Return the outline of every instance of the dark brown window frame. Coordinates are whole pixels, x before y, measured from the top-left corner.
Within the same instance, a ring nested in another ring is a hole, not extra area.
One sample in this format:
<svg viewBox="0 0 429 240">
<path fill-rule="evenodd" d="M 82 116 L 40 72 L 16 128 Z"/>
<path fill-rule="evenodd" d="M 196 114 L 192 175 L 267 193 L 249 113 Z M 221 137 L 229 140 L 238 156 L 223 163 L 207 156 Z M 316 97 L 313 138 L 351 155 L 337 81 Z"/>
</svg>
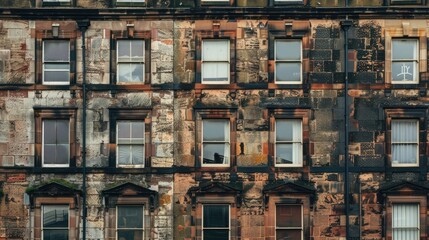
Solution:
<svg viewBox="0 0 429 240">
<path fill-rule="evenodd" d="M 135 120 L 144 121 L 145 125 L 145 147 L 144 145 L 145 153 L 144 168 L 150 168 L 151 166 L 152 147 L 151 140 L 151 131 L 152 127 L 151 114 L 151 109 L 145 108 L 128 109 L 120 108 L 109 108 L 109 122 L 110 126 L 109 135 L 110 150 L 109 157 L 109 167 L 113 168 L 124 169 L 136 169 L 134 168 L 122 168 L 117 166 L 116 151 L 116 125 L 118 121 L 125 120 Z"/>
<path fill-rule="evenodd" d="M 77 150 L 79 147 L 77 143 L 76 132 L 76 128 L 77 108 L 50 108 L 34 107 L 35 129 L 35 167 L 42 167 L 43 163 L 42 154 L 42 148 L 43 124 L 43 120 L 48 119 L 56 120 L 61 119 L 66 119 L 70 121 L 69 137 L 70 139 L 70 154 L 69 167 L 76 167 Z M 51 167 L 49 168 L 42 168 L 45 169 L 56 169 L 56 167 Z"/>
<path fill-rule="evenodd" d="M 268 47 L 269 45 L 268 53 L 268 82 L 271 88 L 302 88 L 307 85 L 308 81 L 308 74 L 310 71 L 310 59 L 309 55 L 310 37 L 310 21 L 282 21 L 275 24 L 268 24 Z M 275 49 L 275 41 L 278 40 L 290 40 L 296 39 L 301 40 L 302 45 L 301 62 L 301 82 L 296 84 L 287 83 L 281 84 L 275 82 L 275 55 L 274 57 Z"/>
<path fill-rule="evenodd" d="M 274 107 L 268 109 L 269 121 L 270 126 L 269 143 L 269 152 L 268 165 L 274 167 L 275 167 L 276 171 L 297 171 L 302 172 L 303 169 L 310 166 L 310 125 L 311 115 L 312 111 L 310 109 L 288 108 L 278 108 Z M 302 122 L 302 166 L 293 166 L 289 167 L 279 166 L 275 166 L 275 136 L 275 125 L 277 119 L 300 119 Z"/>
<path fill-rule="evenodd" d="M 138 85 L 151 84 L 151 31 L 137 31 L 132 28 L 122 31 L 111 31 L 111 40 L 110 44 L 111 46 L 110 51 L 111 55 L 110 68 L 110 84 L 127 85 Z M 140 83 L 134 82 L 126 83 L 122 83 L 118 82 L 117 77 L 117 42 L 121 40 L 139 40 L 144 41 L 144 73 L 144 82 Z"/>
<path fill-rule="evenodd" d="M 386 166 L 388 170 L 405 168 L 407 167 L 396 166 L 392 166 L 391 153 L 391 130 L 392 132 L 391 125 L 392 120 L 399 120 L 403 119 L 405 120 L 410 119 L 414 119 L 418 121 L 419 129 L 419 136 L 418 134 L 419 141 L 419 145 L 418 166 L 407 168 L 413 169 L 419 171 L 423 168 L 427 168 L 426 150 L 427 146 L 426 140 L 427 132 L 426 122 L 428 111 L 426 108 L 422 107 L 423 108 L 388 108 L 384 109 L 386 130 L 386 135 L 385 139 L 386 145 L 386 156 L 387 162 Z"/>
<path fill-rule="evenodd" d="M 36 30 L 36 44 L 35 49 L 36 53 L 35 74 L 35 80 L 36 84 L 43 84 L 43 42 L 51 40 L 64 40 L 69 41 L 70 53 L 70 79 L 68 84 L 48 84 L 51 86 L 62 86 L 75 85 L 76 83 L 76 35 L 76 31 L 61 30 L 61 24 L 59 27 L 60 29 L 58 37 L 54 37 L 51 29 L 47 30 Z"/>
<path fill-rule="evenodd" d="M 195 162 L 195 166 L 200 169 L 211 171 L 221 171 L 223 170 L 228 171 L 232 171 L 236 165 L 236 128 L 237 113 L 236 109 L 225 108 L 223 109 L 196 109 L 195 117 L 196 131 L 196 139 L 195 143 L 196 145 Z M 217 167 L 213 166 L 202 166 L 202 122 L 206 119 L 224 119 L 229 120 L 230 128 L 230 162 L 228 167 L 223 166 Z"/>
<path fill-rule="evenodd" d="M 236 59 L 235 53 L 236 45 L 236 30 L 223 30 L 222 25 L 227 23 L 221 22 L 213 22 L 213 29 L 204 31 L 200 30 L 195 30 L 195 47 L 196 45 L 195 54 L 196 65 L 195 72 L 196 76 L 195 79 L 195 83 L 204 86 L 218 86 L 216 87 L 228 86 L 231 84 L 236 83 L 236 77 L 235 73 Z M 203 40 L 215 40 L 218 39 L 229 39 L 230 43 L 229 47 L 230 63 L 230 70 L 229 83 L 222 84 L 216 83 L 212 84 L 206 83 L 202 83 L 202 44 Z"/>
</svg>

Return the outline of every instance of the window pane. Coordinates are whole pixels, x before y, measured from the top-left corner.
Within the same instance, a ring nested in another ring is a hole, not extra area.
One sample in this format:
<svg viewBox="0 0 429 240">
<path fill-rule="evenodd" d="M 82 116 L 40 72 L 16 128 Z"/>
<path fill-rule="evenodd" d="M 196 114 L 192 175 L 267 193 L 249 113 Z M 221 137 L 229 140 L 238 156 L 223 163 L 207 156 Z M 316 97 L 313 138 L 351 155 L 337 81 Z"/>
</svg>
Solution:
<svg viewBox="0 0 429 240">
<path fill-rule="evenodd" d="M 209 230 L 205 229 L 203 234 L 204 236 L 203 240 L 228 240 L 229 238 L 229 230 L 222 230 L 218 229 L 214 230 Z"/>
<path fill-rule="evenodd" d="M 229 144 L 203 144 L 203 163 L 206 164 L 228 164 L 229 162 L 229 155 L 230 151 L 229 148 Z"/>
<path fill-rule="evenodd" d="M 68 220 L 69 216 L 68 215 L 69 207 L 65 205 L 63 206 L 52 206 L 47 205 L 43 206 L 43 227 L 46 228 L 61 228 L 63 227 L 68 228 Z"/>
<path fill-rule="evenodd" d="M 133 59 L 143 61 L 144 47 L 144 41 L 131 41 L 131 43 L 132 55 Z"/>
<path fill-rule="evenodd" d="M 117 212 L 118 216 L 117 223 L 118 223 L 117 228 L 143 228 L 143 206 L 118 206 L 117 208 Z"/>
<path fill-rule="evenodd" d="M 218 119 L 220 120 L 203 120 L 203 141 L 229 141 L 229 124 L 228 120 Z"/>
<path fill-rule="evenodd" d="M 396 240 L 398 239 L 403 240 L 416 240 L 420 239 L 419 222 L 419 204 L 393 204 L 393 216 L 392 220 L 393 224 L 393 239 Z"/>
<path fill-rule="evenodd" d="M 56 157 L 55 163 L 58 164 L 68 164 L 69 162 L 69 152 L 70 152 L 69 148 L 69 144 L 59 144 L 57 145 L 56 146 L 56 152 L 55 159 Z"/>
<path fill-rule="evenodd" d="M 43 74 L 43 81 L 46 82 L 64 82 L 66 83 L 70 81 L 70 76 L 69 71 L 68 69 L 62 70 L 58 70 L 52 71 L 46 70 L 46 66 L 45 64 L 45 69 Z M 55 66 L 57 66 L 56 64 Z"/>
<path fill-rule="evenodd" d="M 56 145 L 54 144 L 44 144 L 43 149 L 43 163 L 46 164 L 55 164 L 56 162 Z"/>
<path fill-rule="evenodd" d="M 131 146 L 129 145 L 118 145 L 118 164 L 122 165 L 126 165 L 131 164 Z"/>
<path fill-rule="evenodd" d="M 69 71 L 69 65 L 68 63 L 64 64 L 63 63 L 61 64 L 51 64 L 48 63 L 44 64 L 45 71 L 61 71 L 59 70 Z"/>
<path fill-rule="evenodd" d="M 393 163 L 410 164 L 414 164 L 418 163 L 417 161 L 418 157 L 417 155 L 418 149 L 418 145 L 416 144 L 393 144 L 392 147 L 392 159 Z"/>
<path fill-rule="evenodd" d="M 392 40 L 392 57 L 394 60 L 409 59 L 413 59 L 417 60 L 417 40 L 415 39 L 395 39 L 397 40 Z"/>
<path fill-rule="evenodd" d="M 143 165 L 144 163 L 144 146 L 142 145 L 133 145 L 132 147 L 131 145 L 132 157 L 132 163 L 137 165 Z"/>
<path fill-rule="evenodd" d="M 279 227 L 302 227 L 302 218 L 301 205 L 277 205 L 276 208 L 276 226 Z"/>
<path fill-rule="evenodd" d="M 129 61 L 129 60 L 131 56 L 130 51 L 131 53 L 130 46 L 131 48 L 130 43 L 129 41 L 119 41 L 117 42 L 118 46 L 118 56 L 119 62 L 122 59 Z"/>
<path fill-rule="evenodd" d="M 298 143 L 293 143 L 295 144 L 276 144 L 276 164 L 302 164 L 302 144 Z"/>
<path fill-rule="evenodd" d="M 395 143 L 417 143 L 418 141 L 418 124 L 417 120 L 392 120 L 392 142 Z"/>
<path fill-rule="evenodd" d="M 276 62 L 276 81 L 293 81 L 300 82 L 301 80 L 301 63 L 292 63 Z"/>
<path fill-rule="evenodd" d="M 118 133 L 117 134 L 119 139 L 130 139 L 131 137 L 131 127 L 130 129 L 131 122 L 123 121 L 118 121 L 117 124 Z"/>
<path fill-rule="evenodd" d="M 56 142 L 56 120 L 43 120 L 43 136 L 44 144 L 55 144 Z"/>
<path fill-rule="evenodd" d="M 225 227 L 225 228 L 229 227 L 229 205 L 204 205 L 203 208 L 203 226 L 204 228 L 209 227 Z"/>
<path fill-rule="evenodd" d="M 276 230 L 276 240 L 297 240 L 302 239 L 302 231 L 300 230 Z"/>
<path fill-rule="evenodd" d="M 57 120 L 56 123 L 56 133 L 57 143 L 60 144 L 65 144 L 63 143 L 69 144 L 69 121 L 67 120 Z"/>
<path fill-rule="evenodd" d="M 68 240 L 68 230 L 66 229 L 57 230 L 49 229 L 44 229 L 43 232 L 43 240 Z"/>
<path fill-rule="evenodd" d="M 203 77 L 203 81 L 223 81 L 227 82 L 228 81 L 229 69 L 229 63 L 219 62 L 204 62 L 202 65 L 202 70 L 203 74 L 202 79 Z"/>
<path fill-rule="evenodd" d="M 143 231 L 141 230 L 118 230 L 118 240 L 142 240 L 143 238 Z"/>
<path fill-rule="evenodd" d="M 137 138 L 144 139 L 144 122 L 131 122 L 132 128 L 132 134 L 131 132 L 132 138 Z"/>
<path fill-rule="evenodd" d="M 275 44 L 276 49 L 275 50 L 275 59 L 278 60 L 301 60 L 301 40 L 277 40 Z"/>
<path fill-rule="evenodd" d="M 302 131 L 301 130 L 301 120 L 297 119 L 286 119 L 282 120 L 276 120 L 276 141 L 300 142 L 301 142 Z"/>
<path fill-rule="evenodd" d="M 120 63 L 122 64 L 118 64 L 118 81 L 121 82 L 143 82 L 144 65 L 142 64 Z"/>
<path fill-rule="evenodd" d="M 392 80 L 395 81 L 415 81 L 417 78 L 417 71 L 416 73 L 417 67 L 417 62 L 413 61 L 402 61 L 400 62 L 392 62 Z"/>
<path fill-rule="evenodd" d="M 68 41 L 58 40 L 51 40 L 47 41 L 44 41 L 44 61 L 47 62 L 68 62 L 69 60 L 69 55 L 70 51 L 69 47 L 69 43 Z"/>
<path fill-rule="evenodd" d="M 203 40 L 202 59 L 204 61 L 229 61 L 229 40 Z"/>
</svg>

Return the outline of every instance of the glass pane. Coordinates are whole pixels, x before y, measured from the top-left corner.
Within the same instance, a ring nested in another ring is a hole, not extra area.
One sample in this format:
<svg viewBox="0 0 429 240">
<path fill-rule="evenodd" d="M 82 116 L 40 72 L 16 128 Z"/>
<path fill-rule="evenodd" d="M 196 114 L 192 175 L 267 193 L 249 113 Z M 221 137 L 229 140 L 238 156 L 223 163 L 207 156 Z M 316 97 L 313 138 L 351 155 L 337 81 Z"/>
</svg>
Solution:
<svg viewBox="0 0 429 240">
<path fill-rule="evenodd" d="M 393 239 L 396 240 L 419 240 L 420 238 L 420 230 L 418 229 L 394 229 L 393 232 Z"/>
<path fill-rule="evenodd" d="M 276 81 L 293 81 L 300 82 L 301 80 L 301 63 L 291 63 L 277 62 L 276 65 Z"/>
<path fill-rule="evenodd" d="M 392 80 L 395 81 L 415 81 L 417 78 L 417 71 L 416 73 L 417 67 L 417 63 L 415 62 L 410 61 L 406 62 L 407 61 L 404 61 L 400 62 L 392 62 Z"/>
<path fill-rule="evenodd" d="M 222 230 L 218 229 L 214 230 L 209 230 L 205 229 L 203 233 L 203 239 L 206 240 L 228 240 L 229 238 L 229 230 Z"/>
<path fill-rule="evenodd" d="M 69 47 L 69 43 L 68 41 L 58 40 L 50 40 L 48 41 L 44 41 L 44 61 L 47 62 L 57 62 L 55 61 L 62 62 L 68 62 L 69 60 L 69 55 L 70 51 Z"/>
<path fill-rule="evenodd" d="M 132 132 L 131 134 L 132 138 L 137 138 L 144 139 L 144 122 L 132 122 Z"/>
<path fill-rule="evenodd" d="M 225 227 L 225 228 L 229 227 L 229 205 L 203 205 L 203 227 Z"/>
<path fill-rule="evenodd" d="M 143 238 L 143 231 L 141 230 L 118 230 L 118 240 L 142 240 Z"/>
<path fill-rule="evenodd" d="M 138 64 L 120 63 L 122 64 L 118 64 L 118 81 L 121 82 L 143 82 L 143 73 L 144 69 L 143 64 Z"/>
<path fill-rule="evenodd" d="M 202 65 L 203 81 L 223 81 L 228 82 L 229 68 L 229 63 L 219 62 L 204 62 Z"/>
<path fill-rule="evenodd" d="M 71 66 L 67 63 L 65 64 L 44 64 L 44 67 L 46 71 L 53 70 L 51 71 L 55 70 L 56 71 L 61 70 L 68 71 L 70 67 L 68 66 Z"/>
<path fill-rule="evenodd" d="M 302 239 L 302 231 L 300 230 L 277 230 L 276 233 L 276 240 L 298 240 Z"/>
<path fill-rule="evenodd" d="M 68 70 L 64 71 L 44 71 L 44 76 L 43 81 L 46 82 L 69 82 L 70 79 Z"/>
<path fill-rule="evenodd" d="M 203 40 L 202 59 L 204 61 L 229 61 L 229 40 Z"/>
<path fill-rule="evenodd" d="M 276 163 L 279 164 L 292 164 L 294 163 L 293 154 L 293 144 L 276 144 Z"/>
<path fill-rule="evenodd" d="M 130 139 L 131 137 L 131 130 L 130 128 L 131 122 L 118 121 L 117 124 L 118 133 L 117 134 L 119 139 Z"/>
<path fill-rule="evenodd" d="M 57 143 L 60 144 L 65 144 L 63 143 L 69 144 L 69 121 L 67 120 L 57 120 L 56 123 L 56 133 Z"/>
<path fill-rule="evenodd" d="M 418 124 L 417 120 L 392 120 L 392 142 L 395 143 L 417 143 L 418 141 Z"/>
<path fill-rule="evenodd" d="M 392 56 L 393 60 L 410 59 L 418 60 L 417 59 L 417 40 L 415 39 L 394 39 L 396 40 L 392 40 Z"/>
<path fill-rule="evenodd" d="M 133 145 L 131 146 L 132 158 L 132 163 L 136 165 L 143 165 L 144 163 L 144 146 L 142 145 Z"/>
<path fill-rule="evenodd" d="M 392 220 L 393 228 L 393 236 L 395 240 L 397 239 L 406 240 L 410 240 L 414 239 L 415 240 L 420 239 L 419 234 L 420 233 L 419 228 L 419 220 L 420 216 L 419 211 L 419 204 L 393 204 L 393 216 Z"/>
<path fill-rule="evenodd" d="M 279 227 L 302 227 L 302 218 L 301 205 L 277 205 L 276 208 L 276 226 Z"/>
<path fill-rule="evenodd" d="M 220 119 L 218 120 L 203 120 L 203 141 L 229 141 L 229 124 L 228 120 L 224 120 Z"/>
<path fill-rule="evenodd" d="M 275 52 L 275 60 L 301 60 L 301 41 L 299 40 L 277 40 L 275 46 L 276 47 Z"/>
<path fill-rule="evenodd" d="M 118 216 L 117 223 L 118 223 L 117 228 L 143 228 L 143 206 L 118 206 L 117 208 L 117 212 Z"/>
<path fill-rule="evenodd" d="M 301 120 L 295 119 L 286 119 L 282 120 L 276 120 L 276 141 L 302 142 L 301 141 L 302 132 L 301 129 Z"/>
<path fill-rule="evenodd" d="M 67 229 L 55 230 L 49 229 L 44 229 L 43 232 L 43 240 L 68 240 L 68 231 Z"/>
<path fill-rule="evenodd" d="M 47 205 L 43 206 L 43 227 L 46 228 L 59 228 L 63 227 L 68 228 L 68 214 L 69 208 L 67 205 L 61 206 L 52 206 Z"/>
<path fill-rule="evenodd" d="M 70 152 L 69 148 L 69 144 L 60 144 L 56 145 L 56 156 L 55 154 L 56 160 L 56 164 L 68 164 L 69 162 L 69 152 Z"/>
<path fill-rule="evenodd" d="M 131 146 L 129 145 L 118 145 L 118 151 L 117 156 L 118 154 L 118 164 L 122 165 L 126 165 L 131 164 Z"/>
<path fill-rule="evenodd" d="M 229 144 L 204 144 L 203 147 L 203 163 L 206 164 L 228 164 L 229 162 L 229 155 L 230 151 L 229 148 Z"/>
<path fill-rule="evenodd" d="M 124 60 L 126 61 L 129 61 L 131 56 L 130 55 L 131 50 L 130 49 L 130 41 L 119 41 L 117 42 L 118 46 L 118 58 L 120 62 L 122 58 Z"/>
<path fill-rule="evenodd" d="M 44 144 L 43 149 L 43 163 L 46 164 L 55 164 L 56 162 L 56 145 L 54 144 Z"/>
<path fill-rule="evenodd" d="M 55 144 L 56 142 L 56 120 L 43 120 L 43 136 L 44 144 Z"/>
<path fill-rule="evenodd" d="M 143 60 L 144 52 L 144 41 L 131 41 L 132 56 L 134 60 L 142 61 L 143 63 L 144 59 Z"/>
<path fill-rule="evenodd" d="M 393 163 L 408 164 L 417 164 L 417 160 L 418 158 L 417 154 L 418 150 L 418 145 L 416 144 L 392 144 L 392 159 Z"/>
</svg>

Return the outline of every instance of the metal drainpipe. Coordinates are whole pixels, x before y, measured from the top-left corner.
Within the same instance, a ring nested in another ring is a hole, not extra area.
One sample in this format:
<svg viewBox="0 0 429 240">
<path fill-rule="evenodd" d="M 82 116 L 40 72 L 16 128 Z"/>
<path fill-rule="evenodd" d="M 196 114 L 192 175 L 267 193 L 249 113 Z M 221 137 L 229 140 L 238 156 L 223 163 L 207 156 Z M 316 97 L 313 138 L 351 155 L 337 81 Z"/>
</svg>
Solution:
<svg viewBox="0 0 429 240">
<path fill-rule="evenodd" d="M 341 21 L 341 27 L 344 33 L 344 69 L 345 77 L 344 82 L 345 80 L 344 97 L 344 129 L 345 135 L 344 152 L 345 150 L 344 159 L 345 162 L 344 167 L 344 200 L 345 204 L 346 226 L 346 239 L 349 239 L 350 234 L 349 219 L 349 176 L 349 154 L 348 150 L 349 140 L 349 127 L 348 104 L 348 87 L 349 89 L 348 82 L 348 31 L 353 22 L 346 17 L 346 20 Z M 347 6 L 347 0 L 346 1 L 346 8 Z"/>
<path fill-rule="evenodd" d="M 86 57 L 85 34 L 86 31 L 90 25 L 90 20 L 78 20 L 77 23 L 80 30 L 82 34 L 82 81 L 83 94 L 82 113 L 82 169 L 83 167 L 82 193 L 83 191 L 82 198 L 82 240 L 86 240 L 86 223 L 87 215 L 86 194 L 87 196 L 86 189 L 86 175 L 87 177 L 86 168 L 86 103 L 87 98 L 86 81 Z"/>
</svg>

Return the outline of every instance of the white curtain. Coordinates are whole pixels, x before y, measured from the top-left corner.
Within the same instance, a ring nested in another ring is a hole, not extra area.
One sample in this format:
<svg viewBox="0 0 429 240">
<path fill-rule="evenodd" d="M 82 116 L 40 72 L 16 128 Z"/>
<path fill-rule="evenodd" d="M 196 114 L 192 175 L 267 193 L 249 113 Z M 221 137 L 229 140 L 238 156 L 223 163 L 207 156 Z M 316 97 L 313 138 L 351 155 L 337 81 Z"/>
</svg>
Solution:
<svg viewBox="0 0 429 240">
<path fill-rule="evenodd" d="M 419 204 L 393 204 L 393 217 L 392 221 L 393 227 L 393 240 L 416 240 L 420 239 L 419 220 Z"/>
<path fill-rule="evenodd" d="M 392 120 L 392 159 L 394 163 L 403 164 L 417 164 L 418 155 L 418 124 L 417 120 Z"/>
</svg>

